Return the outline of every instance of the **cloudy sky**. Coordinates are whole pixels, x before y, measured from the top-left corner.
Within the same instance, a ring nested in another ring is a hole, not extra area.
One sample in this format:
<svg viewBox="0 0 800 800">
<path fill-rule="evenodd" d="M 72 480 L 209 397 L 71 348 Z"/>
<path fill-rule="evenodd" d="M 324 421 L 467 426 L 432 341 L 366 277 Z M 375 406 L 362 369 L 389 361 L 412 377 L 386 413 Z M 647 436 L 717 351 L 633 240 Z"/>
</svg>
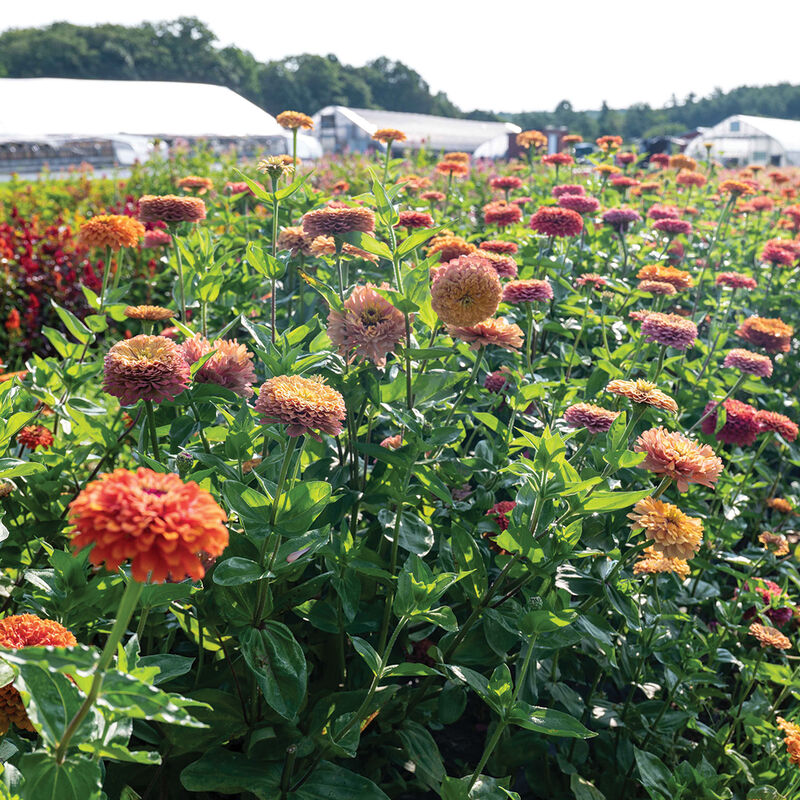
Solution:
<svg viewBox="0 0 800 800">
<path fill-rule="evenodd" d="M 508 111 L 551 109 L 564 98 L 577 109 L 598 108 L 604 99 L 614 108 L 637 102 L 649 102 L 654 108 L 693 92 L 701 96 L 715 89 L 783 82 L 800 83 L 800 63 L 796 48 L 781 31 L 796 30 L 800 19 L 798 0 L 766 0 L 745 4 L 708 0 L 675 0 L 660 3 L 629 0 L 543 0 L 445 3 L 440 0 L 385 2 L 378 0 L 312 0 L 245 2 L 237 0 L 139 0 L 133 3 L 101 4 L 93 0 L 38 0 L 30 4 L 5 2 L 0 19 L 1 28 L 44 25 L 61 19 L 83 25 L 110 22 L 129 24 L 188 16 L 199 17 L 216 33 L 222 44 L 234 44 L 251 51 L 260 61 L 305 52 L 337 55 L 343 62 L 358 65 L 381 55 L 401 60 L 421 73 L 434 91 L 444 91 L 460 107 Z"/>
</svg>

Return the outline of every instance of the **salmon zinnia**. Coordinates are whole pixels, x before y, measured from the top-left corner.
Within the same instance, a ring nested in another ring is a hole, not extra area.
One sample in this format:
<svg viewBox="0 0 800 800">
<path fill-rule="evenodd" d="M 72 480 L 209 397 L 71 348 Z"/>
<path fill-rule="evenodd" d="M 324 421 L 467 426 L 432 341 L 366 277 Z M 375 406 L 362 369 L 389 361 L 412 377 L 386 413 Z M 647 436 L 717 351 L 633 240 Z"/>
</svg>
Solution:
<svg viewBox="0 0 800 800">
<path fill-rule="evenodd" d="M 167 580 L 180 581 L 186 578 L 200 580 L 205 574 L 202 557 L 217 558 L 228 545 L 228 532 L 224 524 L 227 516 L 211 495 L 192 481 L 185 483 L 174 473 L 161 473 L 141 467 L 134 472 L 120 468 L 89 483 L 70 505 L 70 524 L 74 525 L 73 544 L 79 550 L 91 546 L 89 561 L 96 566 L 105 565 L 109 571 L 116 571 L 125 561 L 130 561 L 132 577 L 138 581 L 160 583 Z"/>
<path fill-rule="evenodd" d="M 213 384 L 229 389 L 241 397 L 250 397 L 253 393 L 251 386 L 256 377 L 252 361 L 253 357 L 244 344 L 240 344 L 235 340 L 220 339 L 212 342 L 199 334 L 181 344 L 181 349 L 184 359 L 190 366 L 211 352 L 215 353 L 200 368 L 194 375 L 195 382 Z"/>
<path fill-rule="evenodd" d="M 448 263 L 437 271 L 431 287 L 431 301 L 433 309 L 442 321 L 448 325 L 465 326 L 474 325 L 492 316 L 497 309 L 501 299 L 502 291 L 498 275 L 488 259 L 476 254 L 460 257 Z"/>
<path fill-rule="evenodd" d="M 634 452 L 644 452 L 647 456 L 639 467 L 672 478 L 675 482 L 679 492 L 687 491 L 689 483 L 696 483 L 712 488 L 723 470 L 723 463 L 710 446 L 702 445 L 679 433 L 670 431 L 662 427 L 657 427 L 643 432 L 638 438 L 634 448 Z"/>
<path fill-rule="evenodd" d="M 144 226 L 134 218 L 123 215 L 99 215 L 88 220 L 81 226 L 78 238 L 81 245 L 90 248 L 102 248 L 106 247 L 117 250 L 123 247 L 135 247 L 146 232 Z"/>
<path fill-rule="evenodd" d="M 514 323 L 508 323 L 503 317 L 484 320 L 472 326 L 466 327 L 447 325 L 447 331 L 450 336 L 460 339 L 471 344 L 471 349 L 475 350 L 488 345 L 494 345 L 509 350 L 519 349 L 523 342 L 523 333 L 520 327 Z"/>
<path fill-rule="evenodd" d="M 160 196 L 144 195 L 139 200 L 139 219 L 143 222 L 155 222 L 159 221 L 170 222 L 197 222 L 206 218 L 206 209 L 204 201 L 200 198 L 191 196 L 164 195 Z"/>
<path fill-rule="evenodd" d="M 626 397 L 635 403 L 650 405 L 674 413 L 678 410 L 677 404 L 673 398 L 657 388 L 656 384 L 643 379 L 629 380 L 612 380 L 606 387 L 606 391 Z"/>
</svg>

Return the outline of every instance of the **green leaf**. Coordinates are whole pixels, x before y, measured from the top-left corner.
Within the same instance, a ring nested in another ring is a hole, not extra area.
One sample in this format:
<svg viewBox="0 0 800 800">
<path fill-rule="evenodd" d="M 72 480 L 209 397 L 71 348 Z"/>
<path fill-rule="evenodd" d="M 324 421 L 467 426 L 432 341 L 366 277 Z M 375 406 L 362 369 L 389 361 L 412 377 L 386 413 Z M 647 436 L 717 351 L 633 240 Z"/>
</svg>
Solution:
<svg viewBox="0 0 800 800">
<path fill-rule="evenodd" d="M 409 236 L 401 242 L 397 248 L 396 252 L 398 256 L 402 257 L 412 252 L 415 248 L 424 243 L 444 229 L 444 225 L 435 228 L 421 229 L 416 230 Z"/>
<path fill-rule="evenodd" d="M 578 775 L 577 773 L 573 773 L 570 777 L 570 788 L 576 800 L 606 800 L 605 796 L 595 786 Z"/>
<path fill-rule="evenodd" d="M 559 612 L 555 612 L 545 609 L 541 609 L 528 612 L 520 619 L 520 630 L 527 636 L 553 631 L 568 625 L 576 618 L 577 612 L 569 609 Z"/>
<path fill-rule="evenodd" d="M 270 518 L 272 499 L 253 488 L 233 480 L 226 480 L 222 485 L 222 493 L 225 500 L 232 510 L 236 512 L 242 522 L 258 525 L 267 525 Z"/>
<path fill-rule="evenodd" d="M 520 795 L 507 789 L 501 785 L 501 781 L 481 774 L 470 791 L 467 789 L 472 777 L 468 776 L 460 779 L 449 777 L 444 778 L 441 788 L 441 800 L 520 800 Z"/>
<path fill-rule="evenodd" d="M 585 739 L 598 735 L 584 727 L 578 720 L 568 714 L 551 709 L 537 706 L 532 706 L 522 701 L 516 701 L 509 718 L 510 722 L 526 729 L 550 736 Z"/>
<path fill-rule="evenodd" d="M 602 511 L 612 511 L 622 509 L 633 505 L 640 500 L 648 496 L 653 492 L 650 488 L 649 490 L 621 492 L 599 490 L 593 493 L 582 505 L 583 510 L 587 512 Z"/>
<path fill-rule="evenodd" d="M 381 661 L 380 657 L 368 642 L 358 637 L 351 636 L 351 641 L 355 650 L 365 661 L 374 675 L 379 675 L 381 671 L 380 667 Z"/>
<path fill-rule="evenodd" d="M 427 728 L 411 720 L 407 720 L 397 733 L 411 761 L 416 767 L 416 773 L 429 788 L 436 790 L 446 775 L 442 759 L 436 742 Z"/>
<path fill-rule="evenodd" d="M 36 751 L 23 756 L 20 760 L 19 767 L 26 778 L 22 790 L 22 800 L 100 800 L 102 783 L 101 763 L 81 755 L 72 754 L 61 765 L 57 764 L 52 753 Z"/>
<path fill-rule="evenodd" d="M 89 743 L 82 743 L 79 747 L 80 751 L 93 754 L 101 758 L 106 758 L 123 762 L 153 765 L 161 763 L 161 757 L 159 753 L 154 751 L 131 751 L 126 747 L 118 743 L 87 742 Z"/>
<path fill-rule="evenodd" d="M 306 783 L 297 791 L 289 793 L 287 800 L 389 800 L 388 796 L 372 781 L 362 776 L 335 764 L 323 761 L 314 771 Z"/>
<path fill-rule="evenodd" d="M 656 755 L 634 747 L 634 754 L 636 763 L 643 785 L 653 797 L 652 789 L 666 797 L 672 797 L 674 785 L 670 771 Z"/>
<path fill-rule="evenodd" d="M 0 458 L 0 478 L 6 478 L 26 476 L 45 470 L 45 466 L 39 462 L 31 461 L 24 461 L 20 459 L 12 458 Z"/>
<path fill-rule="evenodd" d="M 295 535 L 305 533 L 312 528 L 313 521 L 320 515 L 327 505 L 330 499 L 332 490 L 329 483 L 322 481 L 302 481 L 296 485 L 283 497 L 276 525 L 280 532 L 289 535 Z"/>
<path fill-rule="evenodd" d="M 85 345 L 93 341 L 94 337 L 93 333 L 70 311 L 60 306 L 51 300 L 51 304 L 54 309 L 66 328 L 79 343 Z"/>
<path fill-rule="evenodd" d="M 338 234 L 334 237 L 370 253 L 388 260 L 392 260 L 392 251 L 386 244 L 363 232 L 354 231 L 342 234 Z"/>
<path fill-rule="evenodd" d="M 214 792 L 226 795 L 243 795 L 251 793 L 261 800 L 274 800 L 278 793 L 281 774 L 281 763 L 250 760 L 242 753 L 217 749 L 208 752 L 201 758 L 183 769 L 180 779 L 184 788 L 191 792 Z"/>
<path fill-rule="evenodd" d="M 246 259 L 248 264 L 261 274 L 270 279 L 278 279 L 282 277 L 286 270 L 286 264 L 253 243 L 249 242 L 246 249 Z"/>
<path fill-rule="evenodd" d="M 266 701 L 271 708 L 286 719 L 294 719 L 305 698 L 307 683 L 307 665 L 302 649 L 287 626 L 281 623 L 269 620 L 263 623 L 263 629 L 250 628 L 240 637 L 242 653 L 246 662 L 255 675 Z"/>
<path fill-rule="evenodd" d="M 259 580 L 267 574 L 255 561 L 241 557 L 231 557 L 216 565 L 213 572 L 213 582 L 218 585 L 225 586 L 236 586 L 254 582 Z"/>
</svg>

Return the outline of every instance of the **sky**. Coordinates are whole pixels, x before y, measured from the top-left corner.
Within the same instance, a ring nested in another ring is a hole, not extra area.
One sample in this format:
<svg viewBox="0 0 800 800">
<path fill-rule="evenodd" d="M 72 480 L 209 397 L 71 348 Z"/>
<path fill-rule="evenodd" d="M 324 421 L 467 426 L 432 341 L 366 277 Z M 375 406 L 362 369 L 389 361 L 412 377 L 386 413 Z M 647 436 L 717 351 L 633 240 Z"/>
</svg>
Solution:
<svg viewBox="0 0 800 800">
<path fill-rule="evenodd" d="M 757 4 L 714 0 L 672 0 L 660 3 L 626 0 L 526 0 L 443 2 L 439 0 L 388 2 L 380 0 L 263 0 L 259 3 L 230 0 L 137 0 L 133 3 L 102 4 L 92 0 L 37 0 L 29 5 L 5 0 L 0 18 L 1 28 L 40 26 L 59 20 L 88 25 L 109 22 L 129 24 L 195 15 L 217 34 L 221 45 L 233 44 L 252 52 L 261 61 L 302 53 L 336 54 L 342 62 L 359 66 L 380 55 L 402 61 L 418 71 L 434 91 L 443 91 L 463 110 L 479 109 L 499 111 L 550 110 L 567 98 L 576 110 L 599 108 L 603 100 L 616 109 L 641 101 L 657 108 L 692 93 L 702 97 L 718 87 L 726 91 L 740 85 L 763 85 L 781 82 L 800 83 L 800 58 L 784 31 L 798 29 L 800 5 L 796 0 L 761 0 Z"/>
</svg>

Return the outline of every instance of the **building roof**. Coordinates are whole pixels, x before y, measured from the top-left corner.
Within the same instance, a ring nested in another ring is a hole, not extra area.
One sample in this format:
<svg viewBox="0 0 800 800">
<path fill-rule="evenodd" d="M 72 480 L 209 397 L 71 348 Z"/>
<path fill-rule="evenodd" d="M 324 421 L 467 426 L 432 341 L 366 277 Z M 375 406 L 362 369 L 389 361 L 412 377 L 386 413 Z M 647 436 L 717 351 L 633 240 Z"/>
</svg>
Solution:
<svg viewBox="0 0 800 800">
<path fill-rule="evenodd" d="M 504 122 L 490 122 L 404 112 L 351 108 L 343 106 L 329 106 L 317 114 L 329 113 L 336 110 L 370 135 L 380 128 L 395 128 L 404 132 L 407 137 L 406 144 L 413 147 L 423 145 L 431 149 L 443 149 L 473 151 L 481 144 L 500 135 L 519 132 L 521 128 L 513 124 Z"/>
<path fill-rule="evenodd" d="M 282 136 L 286 133 L 268 113 L 226 87 L 196 83 L 145 81 L 118 81 L 40 78 L 20 79 L 0 78 L 0 137 L 20 139 L 71 136 L 112 137 L 118 134 L 129 134 L 153 137 L 249 137 Z"/>
<path fill-rule="evenodd" d="M 716 125 L 708 129 L 703 135 L 707 138 L 717 138 L 722 135 L 731 138 L 747 137 L 748 131 L 744 130 L 737 136 L 732 137 L 730 133 L 730 123 L 737 120 L 744 125 L 752 128 L 762 134 L 778 141 L 786 151 L 800 151 L 800 120 L 794 120 L 746 115 L 734 115 L 724 119 Z"/>
</svg>

